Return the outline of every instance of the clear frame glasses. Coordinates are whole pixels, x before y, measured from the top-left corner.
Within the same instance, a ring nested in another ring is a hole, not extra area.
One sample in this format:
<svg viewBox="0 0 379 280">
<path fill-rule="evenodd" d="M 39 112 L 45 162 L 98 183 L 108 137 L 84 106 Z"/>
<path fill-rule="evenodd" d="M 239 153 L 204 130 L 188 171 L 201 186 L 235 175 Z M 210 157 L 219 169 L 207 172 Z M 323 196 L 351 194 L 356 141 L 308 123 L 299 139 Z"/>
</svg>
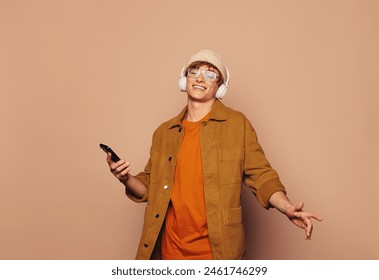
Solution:
<svg viewBox="0 0 379 280">
<path fill-rule="evenodd" d="M 187 71 L 187 76 L 191 78 L 196 78 L 200 76 L 202 74 L 205 80 L 209 82 L 214 83 L 217 79 L 219 76 L 218 74 L 210 70 L 203 70 L 196 68 L 189 68 Z"/>
</svg>

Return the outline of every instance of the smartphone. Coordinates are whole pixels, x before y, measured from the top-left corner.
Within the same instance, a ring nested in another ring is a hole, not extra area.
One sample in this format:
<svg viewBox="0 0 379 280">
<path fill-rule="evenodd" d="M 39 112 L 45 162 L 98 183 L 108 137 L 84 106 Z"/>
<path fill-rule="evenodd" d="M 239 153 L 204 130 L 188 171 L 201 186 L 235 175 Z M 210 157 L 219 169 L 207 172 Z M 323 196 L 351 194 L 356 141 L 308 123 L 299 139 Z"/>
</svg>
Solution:
<svg viewBox="0 0 379 280">
<path fill-rule="evenodd" d="M 99 145 L 102 150 L 107 153 L 111 153 L 111 160 L 114 162 L 118 162 L 120 159 L 114 151 L 108 146 L 104 144 L 99 143 L 101 144 Z"/>
</svg>

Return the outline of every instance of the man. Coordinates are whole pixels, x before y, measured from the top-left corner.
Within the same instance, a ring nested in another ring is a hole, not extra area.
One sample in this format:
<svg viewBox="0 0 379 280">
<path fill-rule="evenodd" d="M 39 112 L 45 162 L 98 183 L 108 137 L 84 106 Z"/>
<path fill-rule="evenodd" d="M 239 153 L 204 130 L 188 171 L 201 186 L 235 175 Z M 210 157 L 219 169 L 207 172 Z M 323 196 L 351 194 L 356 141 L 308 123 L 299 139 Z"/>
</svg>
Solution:
<svg viewBox="0 0 379 280">
<path fill-rule="evenodd" d="M 261 205 L 267 208 L 273 207 L 283 213 L 296 225 L 305 230 L 305 238 L 310 240 L 313 226 L 310 219 L 322 220 L 316 214 L 302 211 L 303 203 L 294 206 L 290 201 L 276 171 L 271 168 L 257 139 L 255 131 L 246 117 L 241 113 L 226 107 L 220 101 L 225 94 L 229 83 L 229 72 L 218 54 L 209 50 L 202 50 L 189 58 L 184 67 L 179 81 L 180 89 L 187 93 L 187 105 L 178 116 L 162 124 L 154 133 L 149 160 L 144 171 L 135 176 L 130 175 L 130 163 L 123 160 L 113 163 L 109 153 L 107 159 L 111 172 L 125 185 L 127 196 L 137 202 L 147 202 L 145 213 L 143 230 L 136 258 L 143 259 L 246 259 L 244 232 L 240 199 L 241 185 L 245 184 L 254 193 Z"/>
</svg>

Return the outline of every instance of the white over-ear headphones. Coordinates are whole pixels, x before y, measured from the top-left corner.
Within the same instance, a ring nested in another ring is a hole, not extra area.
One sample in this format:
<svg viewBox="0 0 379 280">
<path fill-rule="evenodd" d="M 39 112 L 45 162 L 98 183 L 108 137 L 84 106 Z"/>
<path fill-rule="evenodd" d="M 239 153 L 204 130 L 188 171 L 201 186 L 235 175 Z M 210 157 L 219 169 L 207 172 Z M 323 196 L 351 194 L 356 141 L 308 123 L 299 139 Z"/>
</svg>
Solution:
<svg viewBox="0 0 379 280">
<path fill-rule="evenodd" d="M 229 72 L 226 66 L 225 67 L 227 75 L 226 80 L 223 84 L 220 85 L 217 91 L 215 96 L 216 98 L 221 100 L 225 95 L 227 91 L 229 83 L 229 79 L 230 77 Z M 187 77 L 185 75 L 186 67 L 185 65 L 182 69 L 180 78 L 179 79 L 179 87 L 182 92 L 186 92 Z"/>
</svg>

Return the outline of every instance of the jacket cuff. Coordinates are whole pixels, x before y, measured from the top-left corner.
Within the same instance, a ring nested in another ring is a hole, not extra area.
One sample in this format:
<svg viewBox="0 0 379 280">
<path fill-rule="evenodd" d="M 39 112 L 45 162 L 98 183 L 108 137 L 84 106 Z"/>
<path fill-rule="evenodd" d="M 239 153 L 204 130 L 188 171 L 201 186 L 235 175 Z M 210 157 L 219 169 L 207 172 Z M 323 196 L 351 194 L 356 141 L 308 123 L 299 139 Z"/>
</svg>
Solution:
<svg viewBox="0 0 379 280">
<path fill-rule="evenodd" d="M 128 198 L 135 202 L 139 203 L 146 202 L 147 200 L 147 193 L 141 198 L 140 198 L 136 196 L 125 187 L 125 193 Z"/>
<path fill-rule="evenodd" d="M 125 185 L 125 193 L 128 198 L 137 203 L 146 202 L 147 200 L 148 195 L 146 191 L 145 195 L 142 198 L 135 196 L 135 194 L 129 191 Z M 147 177 L 145 172 L 141 172 L 133 177 L 137 178 L 143 185 L 147 186 L 148 184 Z"/>
<path fill-rule="evenodd" d="M 269 200 L 272 195 L 276 192 L 281 191 L 285 193 L 286 193 L 285 187 L 283 185 L 279 179 L 280 178 L 276 178 L 266 182 L 262 185 L 260 187 L 257 191 L 257 198 L 261 205 L 267 209 L 271 208 L 273 207 L 269 204 Z"/>
</svg>

